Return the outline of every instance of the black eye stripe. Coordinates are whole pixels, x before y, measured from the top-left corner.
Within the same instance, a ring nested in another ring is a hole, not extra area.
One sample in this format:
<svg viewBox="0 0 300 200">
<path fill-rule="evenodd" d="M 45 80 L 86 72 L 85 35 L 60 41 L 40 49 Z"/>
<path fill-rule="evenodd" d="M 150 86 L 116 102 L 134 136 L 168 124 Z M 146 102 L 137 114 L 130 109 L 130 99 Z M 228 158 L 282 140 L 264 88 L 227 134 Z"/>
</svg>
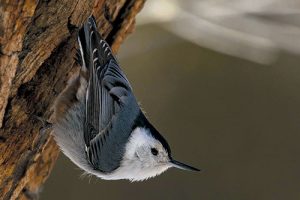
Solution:
<svg viewBox="0 0 300 200">
<path fill-rule="evenodd" d="M 157 154 L 158 156 L 158 150 L 155 148 L 151 148 L 151 153 L 156 156 Z"/>
</svg>

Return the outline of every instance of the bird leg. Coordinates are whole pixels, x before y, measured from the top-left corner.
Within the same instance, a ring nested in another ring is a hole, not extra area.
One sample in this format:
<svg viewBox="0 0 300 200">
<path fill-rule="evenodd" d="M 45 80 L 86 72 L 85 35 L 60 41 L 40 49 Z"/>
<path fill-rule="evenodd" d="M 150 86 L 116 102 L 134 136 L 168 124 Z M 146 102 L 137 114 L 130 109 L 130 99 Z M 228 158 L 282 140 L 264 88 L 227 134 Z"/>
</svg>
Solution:
<svg viewBox="0 0 300 200">
<path fill-rule="evenodd" d="M 53 124 L 49 122 L 41 117 L 37 116 L 34 117 L 42 123 L 42 126 L 39 131 L 41 134 L 44 134 L 48 129 L 53 128 Z"/>
</svg>

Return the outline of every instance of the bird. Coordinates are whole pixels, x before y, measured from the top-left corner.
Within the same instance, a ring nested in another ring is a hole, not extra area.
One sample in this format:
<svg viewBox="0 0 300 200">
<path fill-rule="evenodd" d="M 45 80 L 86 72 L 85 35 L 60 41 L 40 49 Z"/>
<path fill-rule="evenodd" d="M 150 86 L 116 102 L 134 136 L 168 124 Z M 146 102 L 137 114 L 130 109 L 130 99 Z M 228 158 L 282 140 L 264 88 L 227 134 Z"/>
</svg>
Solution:
<svg viewBox="0 0 300 200">
<path fill-rule="evenodd" d="M 79 30 L 78 35 L 79 52 L 76 60 L 81 65 L 80 72 L 70 80 L 66 87 L 57 98 L 54 104 L 54 111 L 53 134 L 56 141 L 63 153 L 74 163 L 86 173 L 94 175 L 99 178 L 106 180 L 115 180 L 126 179 L 132 181 L 141 181 L 158 175 L 172 167 L 193 171 L 200 171 L 198 169 L 173 159 L 170 147 L 167 141 L 155 128 L 146 117 L 134 95 L 133 90 L 126 76 L 120 67 L 117 60 L 113 54 L 111 48 L 98 31 L 95 18 L 91 14 Z"/>
</svg>

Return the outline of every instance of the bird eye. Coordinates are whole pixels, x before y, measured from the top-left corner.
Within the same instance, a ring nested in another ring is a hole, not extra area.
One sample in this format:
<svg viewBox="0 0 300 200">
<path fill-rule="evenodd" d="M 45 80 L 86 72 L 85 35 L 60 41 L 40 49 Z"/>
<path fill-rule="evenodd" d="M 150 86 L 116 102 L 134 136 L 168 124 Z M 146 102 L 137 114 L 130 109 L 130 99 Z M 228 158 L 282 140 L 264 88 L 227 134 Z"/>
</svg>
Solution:
<svg viewBox="0 0 300 200">
<path fill-rule="evenodd" d="M 154 156 L 158 155 L 158 150 L 155 148 L 151 148 L 151 152 Z"/>
</svg>

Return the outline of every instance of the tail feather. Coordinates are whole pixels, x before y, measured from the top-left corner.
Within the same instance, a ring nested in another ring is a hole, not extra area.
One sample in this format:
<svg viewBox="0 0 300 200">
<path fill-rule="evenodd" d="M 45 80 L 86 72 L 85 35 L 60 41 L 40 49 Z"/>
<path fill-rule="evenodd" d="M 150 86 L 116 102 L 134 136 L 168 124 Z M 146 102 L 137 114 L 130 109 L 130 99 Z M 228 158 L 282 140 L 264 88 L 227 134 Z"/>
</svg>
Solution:
<svg viewBox="0 0 300 200">
<path fill-rule="evenodd" d="M 97 62 L 101 65 L 99 66 L 105 66 L 111 59 L 115 59 L 112 53 L 111 49 L 107 43 L 99 33 L 97 30 L 97 28 L 94 16 L 90 16 L 83 26 L 79 31 L 78 39 L 80 46 L 81 55 L 82 61 L 82 65 L 85 65 L 89 70 L 91 67 L 95 67 L 94 64 L 95 59 L 99 59 L 98 60 Z"/>
</svg>

